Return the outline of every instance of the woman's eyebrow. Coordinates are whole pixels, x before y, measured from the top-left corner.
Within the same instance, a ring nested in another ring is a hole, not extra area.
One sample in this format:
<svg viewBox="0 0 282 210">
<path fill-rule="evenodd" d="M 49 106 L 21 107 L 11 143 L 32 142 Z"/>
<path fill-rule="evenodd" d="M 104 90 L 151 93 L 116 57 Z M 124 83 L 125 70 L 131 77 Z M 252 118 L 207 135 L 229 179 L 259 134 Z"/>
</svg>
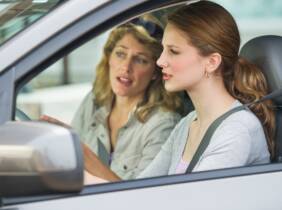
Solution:
<svg viewBox="0 0 282 210">
<path fill-rule="evenodd" d="M 165 44 L 167 45 L 163 45 L 169 48 L 181 48 L 173 44 Z"/>
<path fill-rule="evenodd" d="M 124 48 L 125 49 L 130 49 L 124 45 L 117 45 L 116 47 Z"/>
<path fill-rule="evenodd" d="M 137 55 L 145 56 L 146 57 L 150 57 L 148 53 L 142 52 L 138 52 Z"/>
<path fill-rule="evenodd" d="M 146 57 L 150 57 L 150 54 L 145 52 L 140 51 L 142 52 L 137 52 L 137 55 L 145 56 Z M 124 45 L 117 45 L 116 48 L 121 47 L 119 48 L 128 49 L 126 50 L 130 49 L 130 48 Z"/>
</svg>

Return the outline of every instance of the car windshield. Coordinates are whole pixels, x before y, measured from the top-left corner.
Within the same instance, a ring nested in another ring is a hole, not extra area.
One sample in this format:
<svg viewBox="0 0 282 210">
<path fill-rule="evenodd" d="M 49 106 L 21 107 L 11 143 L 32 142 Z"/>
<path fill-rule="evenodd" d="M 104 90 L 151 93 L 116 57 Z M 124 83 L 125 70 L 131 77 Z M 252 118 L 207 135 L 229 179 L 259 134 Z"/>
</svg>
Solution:
<svg viewBox="0 0 282 210">
<path fill-rule="evenodd" d="M 40 18 L 42 17 L 53 9 L 59 4 L 63 2 L 62 0 L 0 0 L 0 45 L 1 45 L 17 33 L 23 30 Z"/>
</svg>

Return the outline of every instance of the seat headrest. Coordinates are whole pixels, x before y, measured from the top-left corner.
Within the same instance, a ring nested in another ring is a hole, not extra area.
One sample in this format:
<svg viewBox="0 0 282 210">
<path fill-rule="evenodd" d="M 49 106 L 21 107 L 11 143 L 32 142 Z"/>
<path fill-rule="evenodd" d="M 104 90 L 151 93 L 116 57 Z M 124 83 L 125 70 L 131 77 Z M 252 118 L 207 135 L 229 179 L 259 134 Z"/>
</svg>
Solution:
<svg viewBox="0 0 282 210">
<path fill-rule="evenodd" d="M 271 92 L 282 88 L 282 37 L 273 35 L 267 35 L 265 36 L 261 36 L 253 39 L 247 42 L 242 48 L 240 52 L 240 55 L 256 65 L 261 69 L 264 74 L 266 78 Z M 282 105 L 282 97 L 278 97 L 272 100 L 278 105 Z"/>
</svg>

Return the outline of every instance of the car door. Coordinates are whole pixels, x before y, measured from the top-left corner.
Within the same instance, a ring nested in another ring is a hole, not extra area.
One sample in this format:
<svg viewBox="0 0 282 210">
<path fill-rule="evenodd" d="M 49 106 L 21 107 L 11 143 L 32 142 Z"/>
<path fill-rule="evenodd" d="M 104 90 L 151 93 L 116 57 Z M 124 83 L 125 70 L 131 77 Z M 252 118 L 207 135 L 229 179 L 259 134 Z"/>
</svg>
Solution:
<svg viewBox="0 0 282 210">
<path fill-rule="evenodd" d="M 218 209 L 282 209 L 282 203 L 279 196 L 282 192 L 282 163 L 273 164 L 200 172 L 187 175 L 177 175 L 94 185 L 86 186 L 81 192 L 65 194 L 42 195 L 23 197 L 1 197 L 1 209 L 110 209 L 114 208 L 119 209 Z M 20 88 L 28 81 L 56 61 L 102 32 L 110 28 L 142 13 L 175 4 L 179 4 L 186 1 L 138 1 L 94 1 L 85 1 L 86 6 L 70 21 L 66 21 L 51 33 L 45 32 L 43 37 L 33 40 L 29 46 L 23 44 L 31 35 L 44 27 L 51 26 L 53 21 L 67 13 L 79 8 L 79 1 L 69 1 L 56 10 L 52 17 L 43 18 L 36 24 L 29 28 L 2 45 L 0 49 L 1 62 L 0 77 L 0 122 L 4 123 L 15 118 L 16 97 Z M 15 51 L 22 51 L 16 53 L 12 55 Z"/>
</svg>

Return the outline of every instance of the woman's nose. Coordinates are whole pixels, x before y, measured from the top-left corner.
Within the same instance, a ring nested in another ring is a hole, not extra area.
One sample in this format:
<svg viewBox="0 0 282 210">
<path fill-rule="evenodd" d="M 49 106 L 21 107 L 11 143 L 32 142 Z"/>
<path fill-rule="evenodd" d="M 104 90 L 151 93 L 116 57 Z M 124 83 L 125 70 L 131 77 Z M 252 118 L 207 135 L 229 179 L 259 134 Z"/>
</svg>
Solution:
<svg viewBox="0 0 282 210">
<path fill-rule="evenodd" d="M 156 63 L 159 67 L 163 68 L 167 67 L 167 63 L 164 57 L 164 53 L 162 52 L 159 58 L 158 58 Z"/>
<path fill-rule="evenodd" d="M 123 71 L 129 72 L 131 70 L 132 66 L 132 59 L 129 57 L 128 57 L 122 61 L 121 66 Z"/>
</svg>

